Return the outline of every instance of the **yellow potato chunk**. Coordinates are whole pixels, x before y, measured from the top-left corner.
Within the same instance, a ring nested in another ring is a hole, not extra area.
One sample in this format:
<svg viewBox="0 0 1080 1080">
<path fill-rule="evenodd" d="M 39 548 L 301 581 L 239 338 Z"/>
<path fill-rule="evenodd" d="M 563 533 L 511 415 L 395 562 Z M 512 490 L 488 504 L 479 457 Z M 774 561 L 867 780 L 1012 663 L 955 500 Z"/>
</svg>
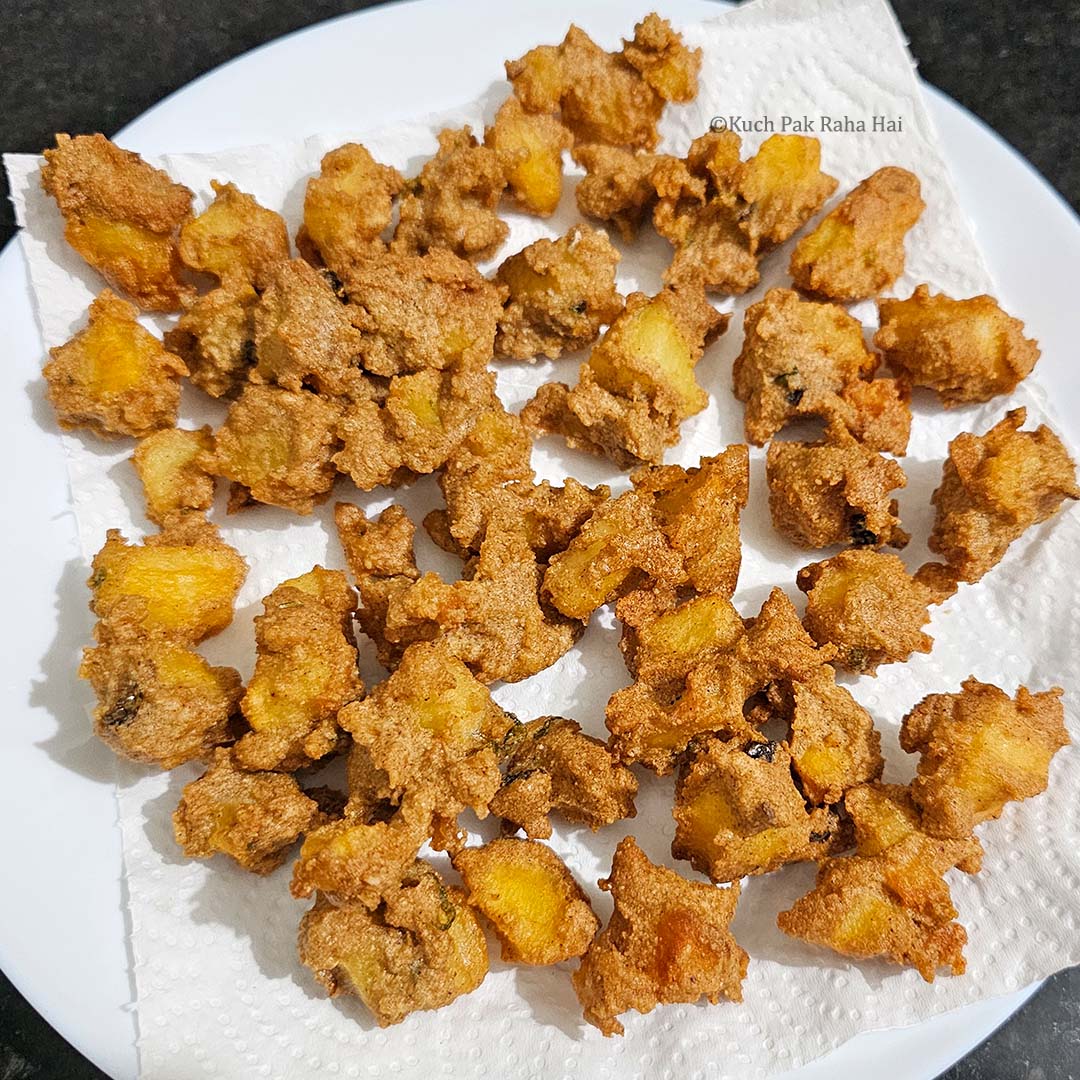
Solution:
<svg viewBox="0 0 1080 1080">
<path fill-rule="evenodd" d="M 875 296 L 896 281 L 905 268 L 904 238 L 925 210 L 918 178 L 907 170 L 891 166 L 878 170 L 852 190 L 822 221 L 817 228 L 798 243 L 792 255 L 789 269 L 795 285 L 801 289 L 835 301 L 852 301 Z"/>
<path fill-rule="evenodd" d="M 182 266 L 177 251 L 177 230 L 191 215 L 192 192 L 143 160 L 139 155 L 121 149 L 100 134 L 78 136 L 56 135 L 57 147 L 44 151 L 45 162 L 41 170 L 42 188 L 55 199 L 65 222 L 65 237 L 70 245 L 113 286 L 129 295 L 143 309 L 174 312 L 194 291 L 181 277 Z"/>
<path fill-rule="evenodd" d="M 969 835 L 977 823 L 999 817 L 1006 803 L 1033 797 L 1046 789 L 1051 758 L 1070 741 L 1065 728 L 1060 687 L 1033 694 L 1021 685 L 1014 700 L 997 687 L 969 678 L 963 682 L 960 693 L 929 695 L 903 719 L 900 738 L 904 751 L 920 754 L 918 775 L 911 785 L 912 797 L 922 812 L 923 827 L 934 836 L 957 838 Z"/>
<path fill-rule="evenodd" d="M 452 859 L 466 886 L 469 901 L 490 922 L 501 943 L 503 961 L 535 965 L 555 964 L 584 954 L 600 926 L 586 896 L 564 863 L 551 849 L 535 841 L 501 837 L 479 848 L 465 848 Z"/>
<path fill-rule="evenodd" d="M 183 361 L 136 321 L 136 309 L 106 289 L 90 304 L 88 325 L 63 345 L 50 349 L 50 359 L 43 370 L 48 396 L 62 428 L 69 429 L 84 427 L 105 439 L 125 435 L 142 437 L 156 430 L 175 425 L 179 405 L 180 377 L 189 373 Z"/>
<path fill-rule="evenodd" d="M 552 116 L 526 113 L 517 97 L 511 96 L 505 101 L 496 114 L 493 125 L 485 130 L 485 144 L 503 158 L 506 164 L 509 191 L 522 210 L 544 217 L 550 216 L 558 207 L 562 190 L 562 152 L 573 144 L 573 138 L 570 132 Z"/>
<path fill-rule="evenodd" d="M 162 526 L 170 515 L 190 510 L 208 510 L 214 500 L 214 479 L 199 465 L 199 455 L 212 447 L 212 433 L 209 425 L 195 430 L 172 428 L 160 430 L 142 439 L 134 451 L 132 461 L 143 487 L 148 520 Z"/>
</svg>

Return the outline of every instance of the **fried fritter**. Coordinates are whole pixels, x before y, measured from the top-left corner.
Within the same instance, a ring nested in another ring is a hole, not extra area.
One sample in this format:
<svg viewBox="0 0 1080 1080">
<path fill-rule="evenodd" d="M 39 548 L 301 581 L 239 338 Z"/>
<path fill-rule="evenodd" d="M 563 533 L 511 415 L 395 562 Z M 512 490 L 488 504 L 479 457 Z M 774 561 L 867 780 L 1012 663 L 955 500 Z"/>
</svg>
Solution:
<svg viewBox="0 0 1080 1080">
<path fill-rule="evenodd" d="M 915 652 L 930 652 L 934 640 L 921 629 L 929 620 L 930 590 L 911 576 L 898 556 L 876 551 L 861 549 L 844 551 L 826 560 L 803 567 L 797 574 L 797 586 L 808 595 L 804 625 L 816 642 L 836 646 L 835 664 L 851 671 L 873 675 L 879 665 L 906 661 Z"/>
<path fill-rule="evenodd" d="M 984 402 L 999 394 L 1010 393 L 1030 373 L 1041 353 L 1036 342 L 1023 336 L 1024 323 L 1006 314 L 992 297 L 983 295 L 957 301 L 943 294 L 931 295 L 927 285 L 919 285 L 908 300 L 878 300 L 880 328 L 873 339 L 892 369 L 907 377 L 912 384 L 937 390 L 946 408 L 969 402 Z"/>
<path fill-rule="evenodd" d="M 1014 700 L 998 687 L 969 678 L 963 682 L 960 693 L 928 695 L 902 720 L 900 746 L 909 753 L 920 753 L 918 775 L 911 783 L 912 797 L 921 810 L 924 830 L 938 837 L 959 838 L 968 836 L 977 823 L 999 817 L 1006 803 L 1036 796 L 1046 789 L 1051 758 L 1071 741 L 1065 729 L 1060 687 L 1033 694 L 1021 685 Z"/>
<path fill-rule="evenodd" d="M 653 172 L 664 156 L 647 153 L 638 153 L 597 143 L 575 145 L 572 151 L 573 160 L 586 170 L 586 175 L 578 181 L 575 191 L 576 204 L 581 214 L 615 226 L 624 241 L 633 241 L 641 222 L 657 198 L 656 186 L 653 181 Z"/>
<path fill-rule="evenodd" d="M 347 143 L 328 152 L 321 160 L 319 174 L 308 181 L 304 198 L 303 225 L 297 237 L 297 249 L 311 262 L 321 262 L 341 277 L 356 264 L 386 249 L 379 236 L 391 222 L 393 200 L 405 182 L 396 169 L 377 163 L 364 146 L 357 143 Z"/>
<path fill-rule="evenodd" d="M 453 866 L 461 874 L 470 902 L 490 922 L 501 943 L 503 961 L 534 965 L 555 964 L 584 954 L 600 926 L 586 896 L 565 864 L 551 849 L 536 841 L 505 837 L 496 839 L 480 847 L 466 848 L 454 855 Z"/>
<path fill-rule="evenodd" d="M 742 1000 L 741 984 L 748 966 L 748 955 L 737 945 L 728 928 L 741 892 L 738 883 L 723 889 L 703 883 L 688 881 L 672 870 L 652 864 L 630 836 L 625 838 L 617 846 L 609 878 L 599 881 L 601 888 L 612 893 L 615 909 L 606 928 L 595 939 L 572 978 L 586 1018 L 606 1035 L 622 1034 L 624 1029 L 617 1016 L 630 1009 L 648 1014 L 656 1005 L 698 1001 L 702 996 L 715 1005 L 722 996 L 734 1001 Z"/>
<path fill-rule="evenodd" d="M 180 802 L 173 816 L 175 838 L 187 858 L 205 859 L 222 852 L 245 869 L 263 875 L 271 873 L 284 862 L 289 848 L 308 830 L 319 824 L 322 815 L 316 802 L 304 794 L 293 777 L 278 773 L 245 771 L 239 768 L 228 750 L 220 749 L 215 752 L 209 768 L 203 776 L 184 787 Z"/>
<path fill-rule="evenodd" d="M 571 389 L 563 383 L 545 383 L 521 414 L 527 428 L 562 434 L 570 446 L 609 456 L 619 467 L 661 461 L 664 449 L 678 441 L 680 422 L 704 409 L 709 398 L 695 380 L 694 369 L 707 346 L 726 329 L 730 316 L 719 313 L 707 302 L 699 285 L 686 288 L 667 287 L 651 298 L 640 292 L 628 296 L 624 312 L 616 318 L 580 369 L 578 385 Z"/>
<path fill-rule="evenodd" d="M 284 581 L 263 599 L 264 613 L 255 620 L 256 664 L 240 707 L 250 729 L 239 741 L 233 751 L 239 766 L 252 770 L 271 769 L 290 772 L 319 760 L 339 749 L 343 740 L 335 719 L 339 709 L 363 695 L 351 623 L 357 599 L 343 572 L 315 567 L 304 575 Z"/>
<path fill-rule="evenodd" d="M 164 334 L 164 346 L 183 360 L 189 370 L 191 382 L 211 396 L 217 398 L 234 396 L 242 389 L 255 362 L 253 311 L 258 296 L 245 282 L 215 289 L 199 297 L 188 306 L 175 325 Z"/>
<path fill-rule="evenodd" d="M 169 516 L 191 510 L 205 511 L 213 504 L 214 480 L 198 463 L 199 455 L 212 447 L 212 431 L 208 425 L 195 430 L 168 428 L 155 432 L 141 440 L 134 451 L 132 462 L 143 486 L 146 517 L 156 525 L 164 525 Z"/>
<path fill-rule="evenodd" d="M 247 385 L 230 407 L 223 425 L 215 432 L 213 450 L 199 456 L 199 463 L 208 473 L 231 480 L 229 507 L 231 513 L 254 501 L 281 507 L 309 515 L 316 504 L 328 497 L 336 475 L 332 459 L 338 445 L 336 430 L 341 412 L 341 405 L 306 391 L 295 392 L 274 386 Z"/>
<path fill-rule="evenodd" d="M 1027 418 L 1025 408 L 1010 410 L 1002 420 L 982 436 L 964 432 L 950 442 L 941 482 L 931 498 L 937 514 L 929 541 L 930 550 L 944 557 L 945 564 L 926 564 L 917 572 L 917 578 L 935 589 L 938 601 L 954 590 L 956 581 L 975 582 L 1002 559 L 1010 544 L 1032 526 L 1054 515 L 1066 499 L 1080 499 L 1074 464 L 1059 437 L 1043 424 L 1033 431 L 1020 431 Z"/>
<path fill-rule="evenodd" d="M 848 543 L 860 548 L 905 547 L 910 537 L 900 528 L 897 500 L 889 498 L 892 491 L 906 486 L 907 480 L 900 464 L 857 443 L 839 426 L 829 428 L 824 439 L 814 443 L 771 441 L 767 452 L 766 465 L 770 512 L 774 529 L 800 547 L 817 548 Z"/>
<path fill-rule="evenodd" d="M 573 145 L 573 135 L 553 116 L 525 112 L 518 98 L 510 96 L 497 111 L 493 125 L 485 130 L 484 144 L 502 157 L 506 166 L 509 192 L 522 210 L 544 217 L 550 216 L 558 207 L 562 190 L 562 152 Z"/>
<path fill-rule="evenodd" d="M 353 903 L 336 906 L 321 895 L 300 923 L 299 957 L 332 996 L 349 993 L 360 998 L 383 1028 L 402 1021 L 412 1012 L 439 1008 L 478 987 L 489 969 L 485 935 L 460 889 L 445 884 L 432 866 L 418 860 L 399 886 L 387 891 L 376 909 Z"/>
<path fill-rule="evenodd" d="M 925 210 L 918 178 L 909 171 L 892 165 L 878 170 L 852 190 L 822 221 L 815 230 L 800 240 L 792 255 L 789 270 L 797 288 L 832 300 L 852 301 L 875 296 L 896 281 L 905 268 L 904 238 Z"/>
<path fill-rule="evenodd" d="M 697 82 L 702 60 L 702 50 L 687 48 L 680 34 L 675 31 L 667 20 L 652 12 L 635 25 L 633 39 L 623 42 L 622 56 L 666 102 L 688 103 L 696 97 L 698 86 Z"/>
<path fill-rule="evenodd" d="M 62 429 L 86 428 L 105 439 L 126 435 L 142 437 L 158 429 L 175 426 L 179 405 L 180 377 L 189 374 L 183 361 L 136 321 L 136 308 L 106 289 L 90 304 L 88 325 L 63 345 L 50 349 L 50 359 L 43 370 L 48 396 Z"/>
<path fill-rule="evenodd" d="M 502 262 L 495 279 L 508 287 L 509 297 L 500 316 L 494 351 L 499 358 L 532 360 L 541 355 L 552 359 L 595 342 L 603 325 L 611 324 L 623 309 L 623 301 L 615 286 L 615 272 L 620 256 L 603 232 L 578 224 L 556 241 L 541 238 Z"/>
<path fill-rule="evenodd" d="M 834 850 L 840 831 L 839 820 L 834 811 L 823 808 L 808 809 L 792 777 L 792 760 L 787 748 L 761 737 L 744 741 L 709 738 L 697 747 L 691 762 L 679 773 L 673 813 L 677 827 L 671 848 L 674 858 L 689 860 L 693 867 L 717 882 L 736 881 L 744 876 L 768 873 L 790 862 L 821 859 Z"/>
<path fill-rule="evenodd" d="M 470 263 L 444 248 L 435 248 L 425 255 L 387 254 L 355 263 L 341 277 L 349 302 L 346 312 L 362 334 L 359 351 L 364 369 L 376 375 L 389 376 L 430 369 L 444 370 L 455 366 L 472 370 L 482 369 L 493 356 L 493 344 L 507 291 L 500 284 L 487 281 Z"/>
<path fill-rule="evenodd" d="M 156 535 L 149 536 L 138 546 L 129 545 L 118 529 L 108 530 L 105 546 L 94 556 L 89 584 L 92 591 L 91 609 L 102 621 L 116 627 L 123 621 L 145 634 L 160 633 L 175 643 L 195 644 L 223 630 L 232 621 L 234 600 L 248 572 L 245 560 L 221 539 L 217 529 L 197 512 L 172 518 Z"/>
<path fill-rule="evenodd" d="M 76 136 L 56 135 L 56 148 L 43 151 L 46 160 L 41 170 L 41 185 L 56 201 L 65 222 L 65 237 L 70 245 L 113 286 L 128 294 L 143 309 L 174 312 L 195 291 L 182 280 L 182 266 L 177 249 L 177 231 L 191 216 L 193 193 L 144 161 L 138 154 L 120 149 L 101 134 Z"/>
<path fill-rule="evenodd" d="M 250 285 L 260 292 L 269 284 L 279 265 L 289 260 L 289 245 L 286 224 L 281 215 L 260 205 L 252 196 L 239 190 L 234 184 L 212 180 L 211 185 L 216 197 L 196 219 L 185 221 L 180 230 L 178 249 L 181 260 L 189 269 L 214 276 L 220 284 Z"/>
<path fill-rule="evenodd" d="M 98 702 L 94 715 L 95 733 L 117 753 L 132 760 L 172 769 L 187 761 L 207 756 L 215 747 L 232 741 L 231 720 L 236 713 L 243 690 L 239 674 L 230 667 L 212 667 L 194 651 L 158 632 L 147 634 L 140 624 L 114 618 L 97 626 L 98 645 L 86 650 L 78 673 L 92 685 Z"/>
<path fill-rule="evenodd" d="M 514 828 L 520 828 L 531 838 L 548 838 L 552 831 L 548 815 L 554 809 L 574 824 L 585 824 L 595 831 L 616 821 L 635 816 L 634 799 L 638 786 L 636 777 L 629 769 L 617 762 L 603 743 L 583 733 L 575 721 L 549 715 L 512 728 L 506 737 L 506 773 L 501 787 L 491 802 L 491 810 Z"/>
<path fill-rule="evenodd" d="M 863 435 L 868 448 L 901 454 L 905 452 L 911 416 L 905 393 L 870 393 L 865 389 L 878 384 L 865 382 L 879 366 L 879 358 L 866 347 L 859 322 L 838 306 L 804 300 L 793 290 L 771 289 L 762 300 L 746 309 L 744 324 L 745 340 L 732 370 L 735 396 L 746 404 L 745 425 L 747 441 L 759 446 L 798 417 L 819 417 L 845 426 L 849 431 Z M 899 419 L 881 416 L 883 412 L 900 414 Z"/>
<path fill-rule="evenodd" d="M 439 151 L 423 166 L 417 178 L 406 182 L 400 201 L 399 219 L 391 246 L 394 253 L 423 254 L 435 248 L 443 247 L 464 258 L 476 261 L 491 257 L 508 236 L 509 226 L 496 213 L 500 198 L 508 183 L 508 169 L 497 151 L 477 142 L 467 124 L 460 130 L 446 129 L 438 134 Z"/>
</svg>

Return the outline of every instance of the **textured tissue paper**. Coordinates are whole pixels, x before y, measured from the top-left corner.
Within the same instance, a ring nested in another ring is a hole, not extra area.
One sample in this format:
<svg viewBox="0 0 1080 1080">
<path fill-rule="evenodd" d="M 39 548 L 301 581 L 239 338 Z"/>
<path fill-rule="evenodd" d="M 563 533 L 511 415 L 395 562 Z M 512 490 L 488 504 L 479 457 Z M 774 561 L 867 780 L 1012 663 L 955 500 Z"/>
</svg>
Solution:
<svg viewBox="0 0 1080 1080">
<path fill-rule="evenodd" d="M 913 1023 L 981 998 L 1016 990 L 1080 959 L 1075 896 L 1080 885 L 1080 759 L 1074 746 L 1054 760 L 1049 791 L 979 829 L 987 857 L 980 875 L 949 874 L 960 919 L 969 931 L 967 975 L 925 984 L 915 972 L 873 962 L 857 963 L 784 937 L 774 917 L 813 885 L 814 867 L 804 864 L 748 881 L 732 930 L 751 956 L 742 1004 L 663 1006 L 647 1016 L 627 1015 L 625 1038 L 606 1040 L 582 1021 L 566 965 L 537 969 L 504 965 L 493 955 L 491 972 L 479 989 L 438 1012 L 416 1014 L 382 1032 L 353 998 L 329 1002 L 296 958 L 296 929 L 306 905 L 289 897 L 289 866 L 262 880 L 219 858 L 210 863 L 183 861 L 172 839 L 170 814 L 195 767 L 162 775 L 122 764 L 118 786 L 137 998 L 141 1076 L 153 1080 L 195 1077 L 422 1076 L 765 1077 L 794 1068 L 864 1031 Z M 993 288 L 946 171 L 899 28 L 883 0 L 762 0 L 683 31 L 706 54 L 698 100 L 665 113 L 665 148 L 679 153 L 720 114 L 903 116 L 902 132 L 823 135 L 823 168 L 840 179 L 840 193 L 881 165 L 899 164 L 919 174 L 928 209 L 907 240 L 908 266 L 894 292 L 904 297 L 921 281 L 960 297 Z M 953 691 L 969 673 L 1007 688 L 1065 686 L 1071 734 L 1080 743 L 1074 693 L 1080 664 L 1080 587 L 1075 573 L 1080 517 L 1069 509 L 1018 541 L 998 568 L 933 612 L 934 651 L 849 684 L 883 730 L 887 779 L 905 781 L 914 767 L 895 739 L 900 717 L 928 692 Z M 215 519 L 252 565 L 232 627 L 205 647 L 210 659 L 251 670 L 251 620 L 273 585 L 318 563 L 344 566 L 329 514 L 332 502 L 308 519 L 266 507 Z M 46 346 L 68 339 L 102 282 L 62 242 L 60 217 L 38 186 L 36 156 L 6 158 Z M 494 690 L 499 702 L 522 718 L 563 713 L 600 736 L 608 694 L 626 683 L 613 616 L 605 610 L 578 647 L 535 679 Z M 231 179 L 298 225 L 304 183 L 324 152 L 345 139 L 318 136 L 296 144 L 254 147 L 208 155 L 166 155 L 155 161 L 206 200 L 211 178 Z M 1037 373 L 1011 398 L 947 413 L 924 399 L 917 404 L 900 513 L 915 538 L 903 556 L 912 567 L 924 560 L 930 502 L 949 439 L 964 430 L 983 431 L 1015 405 L 1027 405 L 1030 423 L 1048 416 Z M 77 434 L 63 436 L 83 552 L 89 560 L 111 526 L 133 538 L 147 531 L 128 444 L 107 444 Z M 603 920 L 611 901 L 596 889 L 620 837 L 632 832 L 652 859 L 670 865 L 672 782 L 643 775 L 637 817 L 599 832 L 557 825 L 551 844 L 588 889 Z M 751 503 L 743 517 L 744 564 L 735 603 L 750 616 L 777 582 L 796 598 L 795 573 L 808 559 L 770 530 L 762 451 L 752 451 Z M 730 367 L 742 337 L 738 317 L 697 369 L 712 398 L 707 410 L 688 421 L 669 459 L 686 465 L 742 438 L 742 409 L 730 392 Z M 438 127 L 489 119 L 502 91 L 485 102 L 386 131 L 346 133 L 409 174 L 434 150 Z M 624 476 L 547 438 L 533 455 L 541 478 L 627 483 Z M 671 249 L 646 229 L 620 265 L 620 288 L 655 291 Z M 516 409 L 542 381 L 575 373 L 574 358 L 500 367 L 499 392 Z M 358 496 L 344 480 L 335 494 L 377 511 L 397 497 L 417 520 L 439 497 L 430 477 L 407 489 Z M 513 214 L 505 254 L 570 226 L 577 216 L 570 191 L 548 222 Z M 733 305 L 741 310 L 773 285 L 785 283 L 786 248 L 767 260 L 762 286 Z M 218 422 L 223 409 L 194 393 L 184 398 L 185 423 Z M 421 560 L 447 574 L 453 570 L 420 532 Z M 362 644 L 368 683 L 380 675 Z M 854 310 L 871 322 L 872 304 Z"/>
</svg>

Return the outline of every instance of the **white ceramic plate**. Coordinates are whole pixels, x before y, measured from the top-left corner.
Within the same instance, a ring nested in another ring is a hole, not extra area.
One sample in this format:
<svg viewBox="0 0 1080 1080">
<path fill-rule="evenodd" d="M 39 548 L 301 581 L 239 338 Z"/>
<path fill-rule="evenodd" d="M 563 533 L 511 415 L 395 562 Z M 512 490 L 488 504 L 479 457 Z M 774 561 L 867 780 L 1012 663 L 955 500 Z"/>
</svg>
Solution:
<svg viewBox="0 0 1080 1080">
<path fill-rule="evenodd" d="M 4 312 L 5 359 L 0 369 L 0 429 L 6 448 L 0 482 L 5 524 L 0 534 L 0 565 L 5 583 L 0 675 L 7 707 L 0 728 L 0 818 L 5 824 L 5 872 L 0 895 L 0 966 L 36 1009 L 76 1047 L 117 1080 L 136 1076 L 135 1030 L 110 753 L 92 737 L 85 717 L 85 692 L 73 675 L 91 627 L 61 448 L 39 378 L 40 345 L 20 250 L 13 244 L 0 257 L 0 307 Z M 156 106 L 118 135 L 124 145 L 143 152 L 198 151 L 381 125 L 473 99 L 501 75 L 501 61 L 543 41 L 558 41 L 572 18 L 606 42 L 625 32 L 650 4 L 616 0 L 579 4 L 558 0 L 518 8 L 501 0 L 414 0 L 327 22 L 274 42 L 217 69 Z M 964 206 L 974 221 L 1005 306 L 1021 315 L 1044 348 L 1039 373 L 1073 442 L 1080 442 L 1080 368 L 1072 364 L 1075 268 L 1080 264 L 1080 221 L 1033 169 L 976 119 L 932 89 L 927 93 Z M 884 1070 L 895 1080 L 929 1080 L 977 1044 L 1031 995 L 1032 989 L 973 1005 L 917 1027 L 863 1035 L 796 1074 L 799 1080 L 845 1080 Z M 665 0 L 657 5 L 678 24 L 715 15 L 720 6 L 700 0 Z"/>
</svg>

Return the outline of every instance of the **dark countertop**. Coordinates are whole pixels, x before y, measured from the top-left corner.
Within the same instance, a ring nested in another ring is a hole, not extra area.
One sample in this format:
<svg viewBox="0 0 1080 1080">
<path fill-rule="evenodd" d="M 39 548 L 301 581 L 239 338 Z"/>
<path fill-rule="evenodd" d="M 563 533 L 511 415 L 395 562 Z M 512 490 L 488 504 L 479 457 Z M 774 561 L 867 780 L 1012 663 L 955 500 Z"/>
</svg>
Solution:
<svg viewBox="0 0 1080 1080">
<path fill-rule="evenodd" d="M 22 0 L 6 5 L 0 47 L 0 150 L 33 152 L 50 143 L 53 131 L 116 131 L 167 94 L 207 70 L 259 44 L 315 21 L 372 5 L 341 0 L 309 0 L 303 5 L 261 0 L 226 5 L 217 0 L 112 0 L 104 4 L 87 4 L 81 0 Z M 892 0 L 924 76 L 981 117 L 1033 162 L 1075 209 L 1080 207 L 1080 0 L 1053 0 L 1047 3 L 1003 4 L 988 0 Z M 946 1073 L 942 1080 L 1080 1080 L 1080 968 L 1055 976 L 1019 1013 L 971 1055 Z M 47 1025 L 0 974 L 0 1080 L 88 1080 L 103 1077 Z M 0 205 L 0 244 L 14 231 L 6 196 Z"/>
</svg>

